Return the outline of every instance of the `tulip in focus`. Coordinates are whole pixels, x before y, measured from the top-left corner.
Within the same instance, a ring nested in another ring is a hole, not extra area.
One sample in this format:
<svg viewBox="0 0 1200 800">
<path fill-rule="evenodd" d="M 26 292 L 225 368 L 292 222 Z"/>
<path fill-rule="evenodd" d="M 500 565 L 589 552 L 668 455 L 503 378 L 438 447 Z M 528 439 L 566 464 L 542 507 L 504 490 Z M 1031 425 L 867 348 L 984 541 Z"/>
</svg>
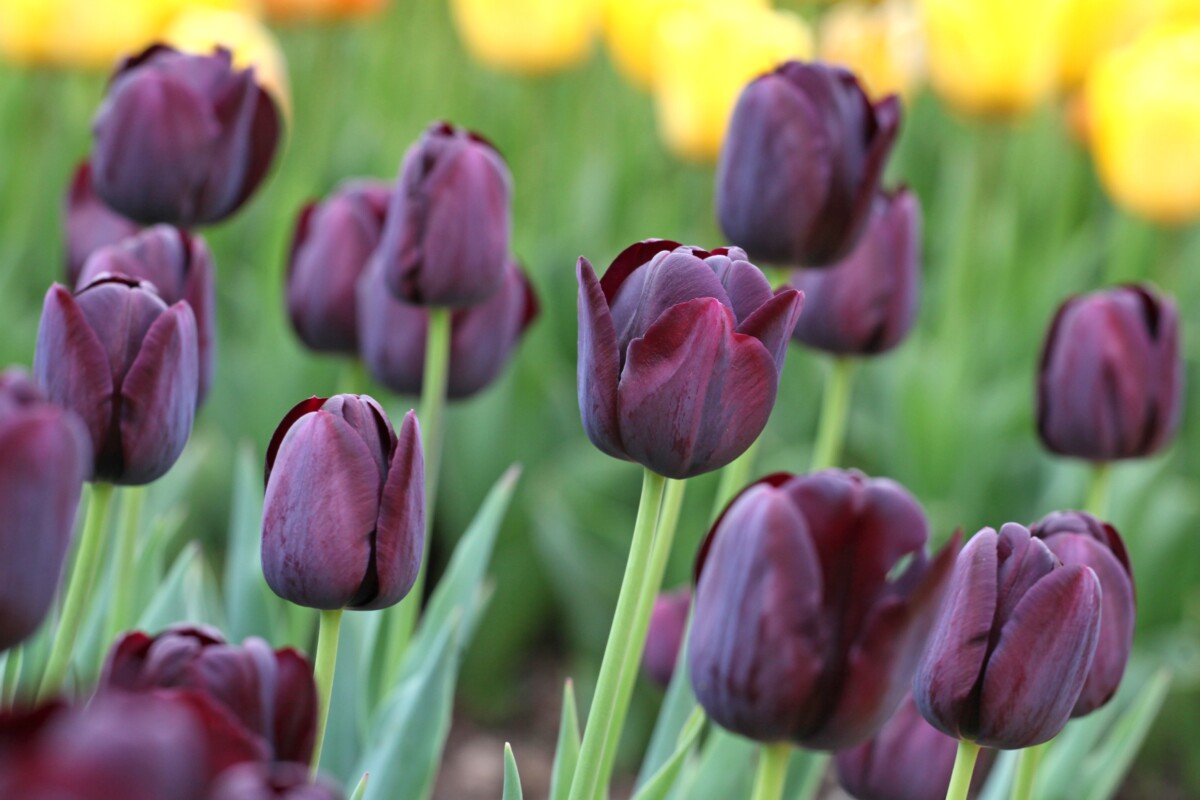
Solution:
<svg viewBox="0 0 1200 800">
<path fill-rule="evenodd" d="M 590 54 L 593 40 L 599 24 L 601 0 L 454 0 L 451 4 L 457 29 L 471 55 L 480 62 L 497 70 L 528 74 L 553 72 L 582 62 Z"/>
<path fill-rule="evenodd" d="M 1005 524 L 998 535 L 991 527 L 980 531 L 962 548 L 946 600 L 913 683 L 914 697 L 923 716 L 945 734 L 996 749 L 1021 749 L 1046 742 L 1059 733 L 1068 721 L 1090 671 L 1099 636 L 1101 617 L 1101 584 L 1090 566 L 1062 563 L 1047 545 L 1019 524 Z"/>
<path fill-rule="evenodd" d="M 773 408 L 787 344 L 803 304 L 803 295 L 788 287 L 775 294 L 764 276 L 738 248 L 722 248 L 709 252 L 665 240 L 649 240 L 632 245 L 620 254 L 599 281 L 586 257 L 578 260 L 578 399 L 584 427 L 592 443 L 608 455 L 636 462 L 661 475 L 681 479 L 719 469 L 741 455 L 761 433 Z"/>
<path fill-rule="evenodd" d="M 688 659 L 695 696 L 713 721 L 734 733 L 762 742 L 789 741 L 811 749 L 836 750 L 854 746 L 870 738 L 892 715 L 905 696 L 948 583 L 959 547 L 957 538 L 931 559 L 926 553 L 928 526 L 920 504 L 897 483 L 839 470 L 828 470 L 805 476 L 774 474 L 750 486 L 728 506 L 701 549 L 697 567 L 698 578 Z M 891 574 L 907 559 L 900 575 Z"/>
<path fill-rule="evenodd" d="M 77 285 L 84 263 L 93 251 L 105 246 L 115 244 L 138 233 L 143 226 L 112 211 L 95 193 L 92 181 L 90 162 L 85 161 L 76 168 L 64 203 L 64 232 L 68 283 L 73 286 Z"/>
<path fill-rule="evenodd" d="M 908 99 L 925 77 L 925 48 L 918 14 L 913 0 L 886 0 L 877 4 L 868 4 L 855 0 L 837 4 L 824 14 L 818 32 L 818 55 L 822 61 L 846 67 L 858 76 L 869 96 L 878 100 L 894 93 Z"/>
<path fill-rule="evenodd" d="M 675 670 L 677 660 L 684 638 L 693 594 L 688 586 L 674 591 L 661 593 L 656 599 L 652 611 L 643 658 L 643 666 L 649 676 L 656 684 L 665 687 L 669 685 Z"/>
<path fill-rule="evenodd" d="M 366 17 L 382 12 L 389 5 L 389 0 L 262 0 L 261 5 L 266 16 L 272 20 L 284 22 L 333 20 L 343 18 Z"/>
<path fill-rule="evenodd" d="M 326 399 L 315 397 L 302 402 L 288 412 L 273 437 L 266 455 L 266 492 L 263 516 L 262 563 L 267 583 L 277 595 L 295 604 L 320 609 L 381 609 L 398 603 L 413 587 L 422 559 L 424 543 L 424 480 L 421 436 L 415 413 L 405 415 L 398 437 L 382 408 L 371 397 L 345 394 Z"/>
</svg>

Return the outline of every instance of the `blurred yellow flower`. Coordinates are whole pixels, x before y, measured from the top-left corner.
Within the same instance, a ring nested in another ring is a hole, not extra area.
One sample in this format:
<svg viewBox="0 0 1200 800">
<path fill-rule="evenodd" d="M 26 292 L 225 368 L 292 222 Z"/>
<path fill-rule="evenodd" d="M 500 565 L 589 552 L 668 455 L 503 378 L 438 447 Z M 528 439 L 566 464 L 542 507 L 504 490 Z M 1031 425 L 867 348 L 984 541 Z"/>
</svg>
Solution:
<svg viewBox="0 0 1200 800">
<path fill-rule="evenodd" d="M 818 33 L 818 52 L 821 60 L 846 66 L 856 73 L 874 100 L 891 94 L 910 95 L 924 77 L 925 61 L 924 44 L 920 22 L 915 5 L 909 0 L 886 0 L 876 5 L 854 2 L 840 4 L 829 11 L 822 19 Z"/>
<path fill-rule="evenodd" d="M 266 16 L 271 19 L 281 21 L 305 21 L 339 19 L 337 18 L 368 16 L 378 12 L 387 6 L 389 0 L 261 0 L 260 4 Z"/>
<path fill-rule="evenodd" d="M 452 7 L 457 28 L 470 54 L 485 65 L 501 70 L 523 73 L 544 73 L 564 68 L 582 61 L 589 55 L 600 17 L 600 0 L 453 0 Z"/>
<path fill-rule="evenodd" d="M 670 151 L 688 160 L 711 161 L 717 158 L 730 117 L 742 88 L 754 77 L 768 71 L 784 60 L 812 58 L 813 49 L 812 33 L 803 20 L 791 13 L 761 9 L 723 7 L 674 12 L 663 20 L 654 49 L 656 56 L 654 90 L 660 131 Z"/>
<path fill-rule="evenodd" d="M 1164 224 L 1182 223 L 1200 217 L 1200 25 L 1168 24 L 1152 28 L 1128 46 L 1112 52 L 1096 63 L 1085 84 L 1093 155 L 1102 183 L 1116 203 L 1132 213 Z"/>
<path fill-rule="evenodd" d="M 1074 86 L 1083 80 L 1092 64 L 1106 52 L 1130 40 L 1150 20 L 1154 10 L 1154 3 L 1147 0 L 1066 0 L 1063 9 L 1058 43 L 1059 51 L 1059 72 L 1062 83 L 1068 86 Z"/>
</svg>

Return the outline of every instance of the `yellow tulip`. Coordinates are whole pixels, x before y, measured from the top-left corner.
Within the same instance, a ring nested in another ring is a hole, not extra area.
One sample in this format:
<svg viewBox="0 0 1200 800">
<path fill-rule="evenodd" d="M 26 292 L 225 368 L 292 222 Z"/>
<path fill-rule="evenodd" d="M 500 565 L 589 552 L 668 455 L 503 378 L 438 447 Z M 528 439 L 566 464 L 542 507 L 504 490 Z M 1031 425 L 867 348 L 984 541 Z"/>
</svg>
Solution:
<svg viewBox="0 0 1200 800">
<path fill-rule="evenodd" d="M 1153 12 L 1152 3 L 1145 0 L 1066 0 L 1063 10 L 1058 42 L 1060 79 L 1065 85 L 1072 86 L 1080 83 L 1095 60 L 1111 49 L 1128 41 L 1148 22 Z"/>
<path fill-rule="evenodd" d="M 872 98 L 879 99 L 890 94 L 910 95 L 923 78 L 925 58 L 920 21 L 915 6 L 907 0 L 886 0 L 880 4 L 844 3 L 830 10 L 822 20 L 819 30 L 818 49 L 820 60 L 845 66 L 857 74 Z"/>
<path fill-rule="evenodd" d="M 781 11 L 724 7 L 719 9 L 677 11 L 663 20 L 655 47 L 656 58 L 654 90 L 660 131 L 669 149 L 686 160 L 711 161 L 717 158 L 735 103 L 745 83 L 786 60 L 811 58 L 813 47 L 811 31 L 799 16 Z"/>
<path fill-rule="evenodd" d="M 542 73 L 562 69 L 584 60 L 590 53 L 593 39 L 599 24 L 600 0 L 453 0 L 452 7 L 458 31 L 471 55 L 481 62 L 496 69 L 521 73 Z"/>
<path fill-rule="evenodd" d="M 377 13 L 387 6 L 389 0 L 261 0 L 261 5 L 266 16 L 271 19 L 288 22 L 339 19 L 337 18 L 367 16 Z"/>
<path fill-rule="evenodd" d="M 1092 69 L 1085 88 L 1088 107 L 1093 155 L 1102 183 L 1117 204 L 1135 214 L 1165 224 L 1184 223 L 1200 216 L 1200 25 L 1167 24 L 1149 30 L 1132 43 L 1105 56 Z"/>
</svg>

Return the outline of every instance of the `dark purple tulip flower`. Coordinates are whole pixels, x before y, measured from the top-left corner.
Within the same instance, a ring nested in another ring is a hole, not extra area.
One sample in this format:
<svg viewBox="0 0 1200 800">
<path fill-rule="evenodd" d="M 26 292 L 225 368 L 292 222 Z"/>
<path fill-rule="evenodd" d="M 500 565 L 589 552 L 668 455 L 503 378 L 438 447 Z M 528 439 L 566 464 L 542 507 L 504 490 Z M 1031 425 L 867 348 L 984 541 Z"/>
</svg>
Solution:
<svg viewBox="0 0 1200 800">
<path fill-rule="evenodd" d="M 277 595 L 296 604 L 321 609 L 382 609 L 397 603 L 411 590 L 421 563 L 424 544 L 424 469 L 420 430 L 414 411 L 407 412 L 398 436 L 380 405 L 368 396 L 343 394 L 327 399 L 314 397 L 299 404 L 284 417 L 269 446 L 266 462 L 267 482 L 263 520 L 262 563 L 267 583 Z"/>
<path fill-rule="evenodd" d="M 668 686 L 674 673 L 678 656 L 686 630 L 692 595 L 690 587 L 683 587 L 675 591 L 662 593 L 656 599 L 652 612 L 643 658 L 643 665 L 650 678 L 661 687 Z"/>
<path fill-rule="evenodd" d="M 864 356 L 882 353 L 898 345 L 911 329 L 916 317 L 921 273 L 921 214 L 918 199 L 905 188 L 892 193 L 881 192 L 876 196 L 872 213 L 865 232 L 850 255 L 832 268 L 799 270 L 793 273 L 791 285 L 805 293 L 806 311 L 798 323 L 792 338 L 804 345 L 840 356 Z"/>
<path fill-rule="evenodd" d="M 578 397 L 583 424 L 591 442 L 608 455 L 636 462 L 666 477 L 682 479 L 721 468 L 742 454 L 763 430 L 773 407 L 787 344 L 803 306 L 803 295 L 789 287 L 773 293 L 765 277 L 738 248 L 722 248 L 709 252 L 665 240 L 646 240 L 621 252 L 600 281 L 586 257 L 578 260 Z"/>
<path fill-rule="evenodd" d="M 50 400 L 79 414 L 91 435 L 94 458 L 93 479 L 125 485 L 145 485 L 166 473 L 179 457 L 190 435 L 198 396 L 199 361 L 196 319 L 188 302 L 180 301 L 168 307 L 151 284 L 113 275 L 94 281 L 74 294 L 56 283 L 47 293 L 39 328 L 34 363 L 35 374 Z"/>
<path fill-rule="evenodd" d="M 383 236 L 378 253 L 385 266 L 386 283 L 396 297 L 412 304 L 457 307 L 474 305 L 487 299 L 499 289 L 509 257 L 511 180 L 507 166 L 496 149 L 480 135 L 444 122 L 434 123 L 406 153 L 388 211 Z"/>
<path fill-rule="evenodd" d="M 235 70 L 229 50 L 218 49 L 209 55 L 186 54 L 157 43 L 119 64 L 93 122 L 94 148 L 91 161 L 95 191 L 112 209 L 134 221 L 149 224 L 164 222 L 186 227 L 217 222 L 231 215 L 250 197 L 268 172 L 280 137 L 280 114 L 269 94 L 256 80 L 253 69 Z"/>
<path fill-rule="evenodd" d="M 205 800 L 341 800 L 343 795 L 325 781 L 312 782 L 307 764 L 292 763 L 262 764 L 258 763 L 243 763 L 227 770 L 218 778 Z"/>
<path fill-rule="evenodd" d="M 909 693 L 896 712 L 871 740 L 855 748 L 837 753 L 835 762 L 839 783 L 855 800 L 943 800 L 949 788 L 958 742 L 935 729 L 923 718 Z M 977 797 L 982 790 L 995 760 L 996 751 L 984 748 L 980 753 L 972 779 L 969 797 Z"/>
<path fill-rule="evenodd" d="M 67 194 L 64 211 L 64 227 L 67 264 L 67 282 L 72 286 L 77 285 L 86 259 L 96 250 L 135 235 L 141 230 L 141 225 L 114 212 L 96 195 L 93 185 L 90 162 L 85 161 L 76 168 Z"/>
<path fill-rule="evenodd" d="M 1052 513 L 1030 527 L 1033 536 L 1044 541 L 1047 547 L 1064 564 L 1089 566 L 1099 579 L 1102 595 L 1099 638 L 1092 665 L 1071 715 L 1077 717 L 1083 716 L 1106 704 L 1114 695 L 1120 683 L 1132 649 L 1136 612 L 1136 601 L 1133 575 L 1126 548 L 1115 528 L 1084 512 L 1068 511 Z"/>
<path fill-rule="evenodd" d="M 82 289 L 97 279 L 107 275 L 118 275 L 153 284 L 160 297 L 168 304 L 184 301 L 190 306 L 196 319 L 199 362 L 199 400 L 203 401 L 211 386 L 215 363 L 215 298 L 214 267 L 210 252 L 203 238 L 194 236 L 168 225 L 157 225 L 119 243 L 97 249 L 82 268 L 75 288 Z"/>
<path fill-rule="evenodd" d="M 1048 332 L 1041 359 L 1038 386 L 1038 431 L 1045 446 L 1056 454 L 1098 461 L 1148 456 L 1167 446 L 1179 426 L 1182 404 L 1183 366 L 1179 346 L 1179 321 L 1175 303 L 1146 285 L 1128 285 L 1070 298 L 1059 309 Z"/>
<path fill-rule="evenodd" d="M 958 549 L 957 537 L 934 558 L 927 556 L 928 524 L 919 503 L 899 484 L 852 471 L 828 470 L 804 476 L 776 474 L 751 485 L 729 505 L 702 547 L 688 656 L 693 689 L 711 719 L 729 731 L 763 742 L 788 740 L 810 749 L 835 750 L 854 746 L 870 738 L 896 710 L 907 691 L 950 577 Z"/>
<path fill-rule="evenodd" d="M 90 471 L 92 462 L 90 440 L 82 422 L 73 414 L 48 403 L 33 381 L 17 369 L 0 373 L 0 489 L 0 550 L 4 555 L 0 562 L 0 651 L 7 650 L 30 636 L 40 626 L 56 595 L 70 543 L 82 486 Z"/>
<path fill-rule="evenodd" d="M 947 598 L 913 683 L 915 701 L 925 718 L 945 734 L 999 749 L 1019 749 L 1044 743 L 1059 733 L 1069 719 L 1089 672 L 1100 633 L 1101 587 L 1094 571 L 1085 565 L 1064 565 L 1045 543 L 1019 524 L 1007 523 L 998 534 L 989 527 L 977 533 L 963 549 L 956 565 Z"/>
<path fill-rule="evenodd" d="M 747 84 L 736 105 L 718 164 L 716 198 L 718 220 L 727 238 L 758 260 L 785 265 L 815 267 L 834 264 L 851 253 L 864 228 L 900 123 L 900 102 L 893 95 L 873 105 L 855 76 L 843 68 L 823 64 L 791 61 Z"/>
<path fill-rule="evenodd" d="M 510 260 L 505 269 L 504 280 L 497 292 L 480 304 L 453 310 L 451 318 L 451 336 L 447 396 L 451 399 L 465 399 L 484 389 L 497 379 L 540 309 L 531 281 L 517 263 Z M 394 391 L 403 394 L 420 394 L 423 382 L 429 312 L 427 308 L 398 300 L 387 291 L 381 261 L 374 259 L 358 285 L 359 339 L 362 358 L 373 378 Z"/>
</svg>

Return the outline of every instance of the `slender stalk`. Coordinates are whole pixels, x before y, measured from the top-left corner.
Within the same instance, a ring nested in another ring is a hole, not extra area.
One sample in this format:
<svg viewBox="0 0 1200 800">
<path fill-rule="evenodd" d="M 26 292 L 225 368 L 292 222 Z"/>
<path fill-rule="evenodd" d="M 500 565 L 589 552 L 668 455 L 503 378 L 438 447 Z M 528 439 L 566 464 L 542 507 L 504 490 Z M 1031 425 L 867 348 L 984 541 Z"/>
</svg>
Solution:
<svg viewBox="0 0 1200 800">
<path fill-rule="evenodd" d="M 808 759 L 807 769 L 804 780 L 799 786 L 795 795 L 789 800 L 814 800 L 821 787 L 827 766 L 831 759 L 831 754 L 817 751 L 804 751 Z"/>
<path fill-rule="evenodd" d="M 63 605 L 62 613 L 52 649 L 38 692 L 38 699 L 45 700 L 58 692 L 69 668 L 71 657 L 98 570 L 106 528 L 105 524 L 114 486 L 103 483 L 91 484 L 86 516 L 78 551 L 71 573 Z"/>
<path fill-rule="evenodd" d="M 721 470 L 720 479 L 715 497 L 711 518 L 715 520 L 732 498 L 745 487 L 749 480 L 764 436 L 760 435 L 742 455 Z"/>
<path fill-rule="evenodd" d="M 121 512 L 116 549 L 114 557 L 112 585 L 113 589 L 110 606 L 105 641 L 112 641 L 131 621 L 133 601 L 134 567 L 139 529 L 146 491 L 144 487 L 127 487 L 121 491 Z"/>
<path fill-rule="evenodd" d="M 2 693 L 0 697 L 0 707 L 7 708 L 13 706 L 20 682 L 24 658 L 25 646 L 18 646 L 8 651 L 4 663 Z"/>
<path fill-rule="evenodd" d="M 980 749 L 980 745 L 967 741 L 960 741 L 957 752 L 950 783 L 946 796 L 946 800 L 966 800 L 970 786 L 975 765 Z"/>
<path fill-rule="evenodd" d="M 647 469 L 644 473 L 641 497 L 628 559 L 615 613 L 589 713 L 576 771 L 569 796 L 570 800 L 591 800 L 607 780 L 604 770 L 604 751 L 616 713 L 622 670 L 634 652 L 639 659 L 644 640 L 635 641 L 635 627 L 640 595 L 646 584 L 646 577 L 650 567 L 651 553 L 666 479 Z"/>
<path fill-rule="evenodd" d="M 1107 462 L 1097 462 L 1092 465 L 1092 469 L 1085 506 L 1086 511 L 1099 518 L 1106 517 L 1108 509 L 1108 498 L 1111 481 L 1112 465 Z"/>
<path fill-rule="evenodd" d="M 786 779 L 788 763 L 793 749 L 786 743 L 765 744 L 760 747 L 757 773 L 751 800 L 781 800 Z"/>
<path fill-rule="evenodd" d="M 1036 774 L 1045 750 L 1046 744 L 1023 749 L 1020 753 L 1011 796 L 1012 800 L 1032 800 Z"/>
<path fill-rule="evenodd" d="M 832 361 L 831 370 L 826 382 L 819 425 L 814 447 L 811 469 L 815 471 L 835 466 L 839 460 L 844 439 L 851 396 L 855 362 L 848 358 L 837 358 Z"/>
<path fill-rule="evenodd" d="M 343 610 L 321 610 L 314 674 L 318 695 L 318 719 L 315 744 L 311 764 L 311 774 L 315 778 L 318 772 L 328 719 L 335 674 L 340 629 Z"/>
</svg>

